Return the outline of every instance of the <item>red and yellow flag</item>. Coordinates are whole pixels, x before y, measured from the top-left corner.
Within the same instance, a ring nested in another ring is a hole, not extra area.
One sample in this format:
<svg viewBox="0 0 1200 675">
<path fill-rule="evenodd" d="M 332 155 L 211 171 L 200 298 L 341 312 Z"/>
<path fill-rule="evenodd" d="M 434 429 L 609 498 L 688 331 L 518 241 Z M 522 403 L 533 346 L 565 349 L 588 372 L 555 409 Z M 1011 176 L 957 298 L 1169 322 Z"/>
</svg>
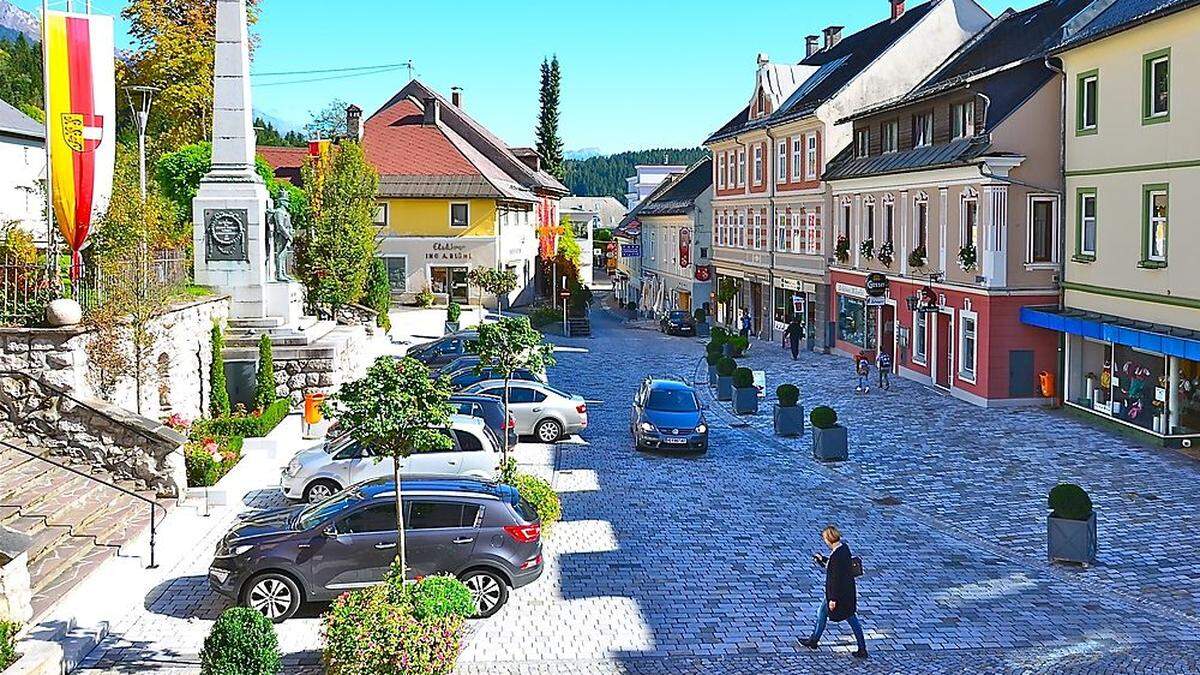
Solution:
<svg viewBox="0 0 1200 675">
<path fill-rule="evenodd" d="M 112 17 L 47 11 L 43 20 L 47 81 L 46 139 L 49 145 L 53 204 L 60 229 L 73 255 L 72 276 L 78 275 L 79 252 L 84 248 L 95 215 L 104 213 L 111 195 L 115 155 L 115 96 L 113 22 Z"/>
</svg>

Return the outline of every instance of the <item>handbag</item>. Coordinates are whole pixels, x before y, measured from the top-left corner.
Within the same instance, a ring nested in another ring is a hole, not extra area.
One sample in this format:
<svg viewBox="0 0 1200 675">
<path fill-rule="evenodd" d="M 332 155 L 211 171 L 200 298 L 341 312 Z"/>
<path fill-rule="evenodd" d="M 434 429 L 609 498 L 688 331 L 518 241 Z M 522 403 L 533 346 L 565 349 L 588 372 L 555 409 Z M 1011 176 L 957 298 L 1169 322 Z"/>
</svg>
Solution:
<svg viewBox="0 0 1200 675">
<path fill-rule="evenodd" d="M 862 561 L 860 557 L 856 556 L 851 558 L 851 568 L 853 577 L 857 578 L 863 576 L 864 572 Z"/>
</svg>

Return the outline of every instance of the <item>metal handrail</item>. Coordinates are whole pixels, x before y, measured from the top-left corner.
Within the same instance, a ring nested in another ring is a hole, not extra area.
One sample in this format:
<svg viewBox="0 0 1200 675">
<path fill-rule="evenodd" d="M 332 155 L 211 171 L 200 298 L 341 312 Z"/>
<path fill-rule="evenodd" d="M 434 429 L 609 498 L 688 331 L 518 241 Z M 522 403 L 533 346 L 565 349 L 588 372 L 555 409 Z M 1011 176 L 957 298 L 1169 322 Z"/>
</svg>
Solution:
<svg viewBox="0 0 1200 675">
<path fill-rule="evenodd" d="M 118 491 L 150 505 L 150 562 L 147 569 L 153 569 L 157 567 L 155 559 L 156 533 L 155 508 L 159 509 L 165 517 L 166 509 L 156 501 L 148 498 L 135 492 L 81 471 L 0 439 L 0 446 L 17 451 L 28 456 L 50 464 L 97 483 Z"/>
</svg>

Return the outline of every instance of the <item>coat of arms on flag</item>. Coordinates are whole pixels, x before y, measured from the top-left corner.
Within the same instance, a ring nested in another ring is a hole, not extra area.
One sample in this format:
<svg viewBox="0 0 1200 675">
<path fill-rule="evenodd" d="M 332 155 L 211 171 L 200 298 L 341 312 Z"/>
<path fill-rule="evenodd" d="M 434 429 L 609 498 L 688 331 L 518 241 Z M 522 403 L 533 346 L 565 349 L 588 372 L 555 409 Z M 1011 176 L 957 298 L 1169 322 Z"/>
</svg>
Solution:
<svg viewBox="0 0 1200 675">
<path fill-rule="evenodd" d="M 77 153 L 85 153 L 92 152 L 100 144 L 103 137 L 103 116 L 80 113 L 62 113 L 62 123 L 63 137 L 67 147 Z"/>
</svg>

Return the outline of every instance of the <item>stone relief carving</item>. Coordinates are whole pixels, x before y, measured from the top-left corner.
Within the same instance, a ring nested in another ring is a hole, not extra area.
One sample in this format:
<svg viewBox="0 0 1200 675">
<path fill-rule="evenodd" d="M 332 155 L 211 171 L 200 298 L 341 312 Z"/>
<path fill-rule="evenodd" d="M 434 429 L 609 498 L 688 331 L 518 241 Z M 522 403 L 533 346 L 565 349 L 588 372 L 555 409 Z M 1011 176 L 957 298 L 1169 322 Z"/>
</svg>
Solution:
<svg viewBox="0 0 1200 675">
<path fill-rule="evenodd" d="M 211 209 L 205 211 L 205 252 L 207 261 L 235 261 L 248 262 L 247 228 L 248 211 L 244 209 Z"/>
</svg>

